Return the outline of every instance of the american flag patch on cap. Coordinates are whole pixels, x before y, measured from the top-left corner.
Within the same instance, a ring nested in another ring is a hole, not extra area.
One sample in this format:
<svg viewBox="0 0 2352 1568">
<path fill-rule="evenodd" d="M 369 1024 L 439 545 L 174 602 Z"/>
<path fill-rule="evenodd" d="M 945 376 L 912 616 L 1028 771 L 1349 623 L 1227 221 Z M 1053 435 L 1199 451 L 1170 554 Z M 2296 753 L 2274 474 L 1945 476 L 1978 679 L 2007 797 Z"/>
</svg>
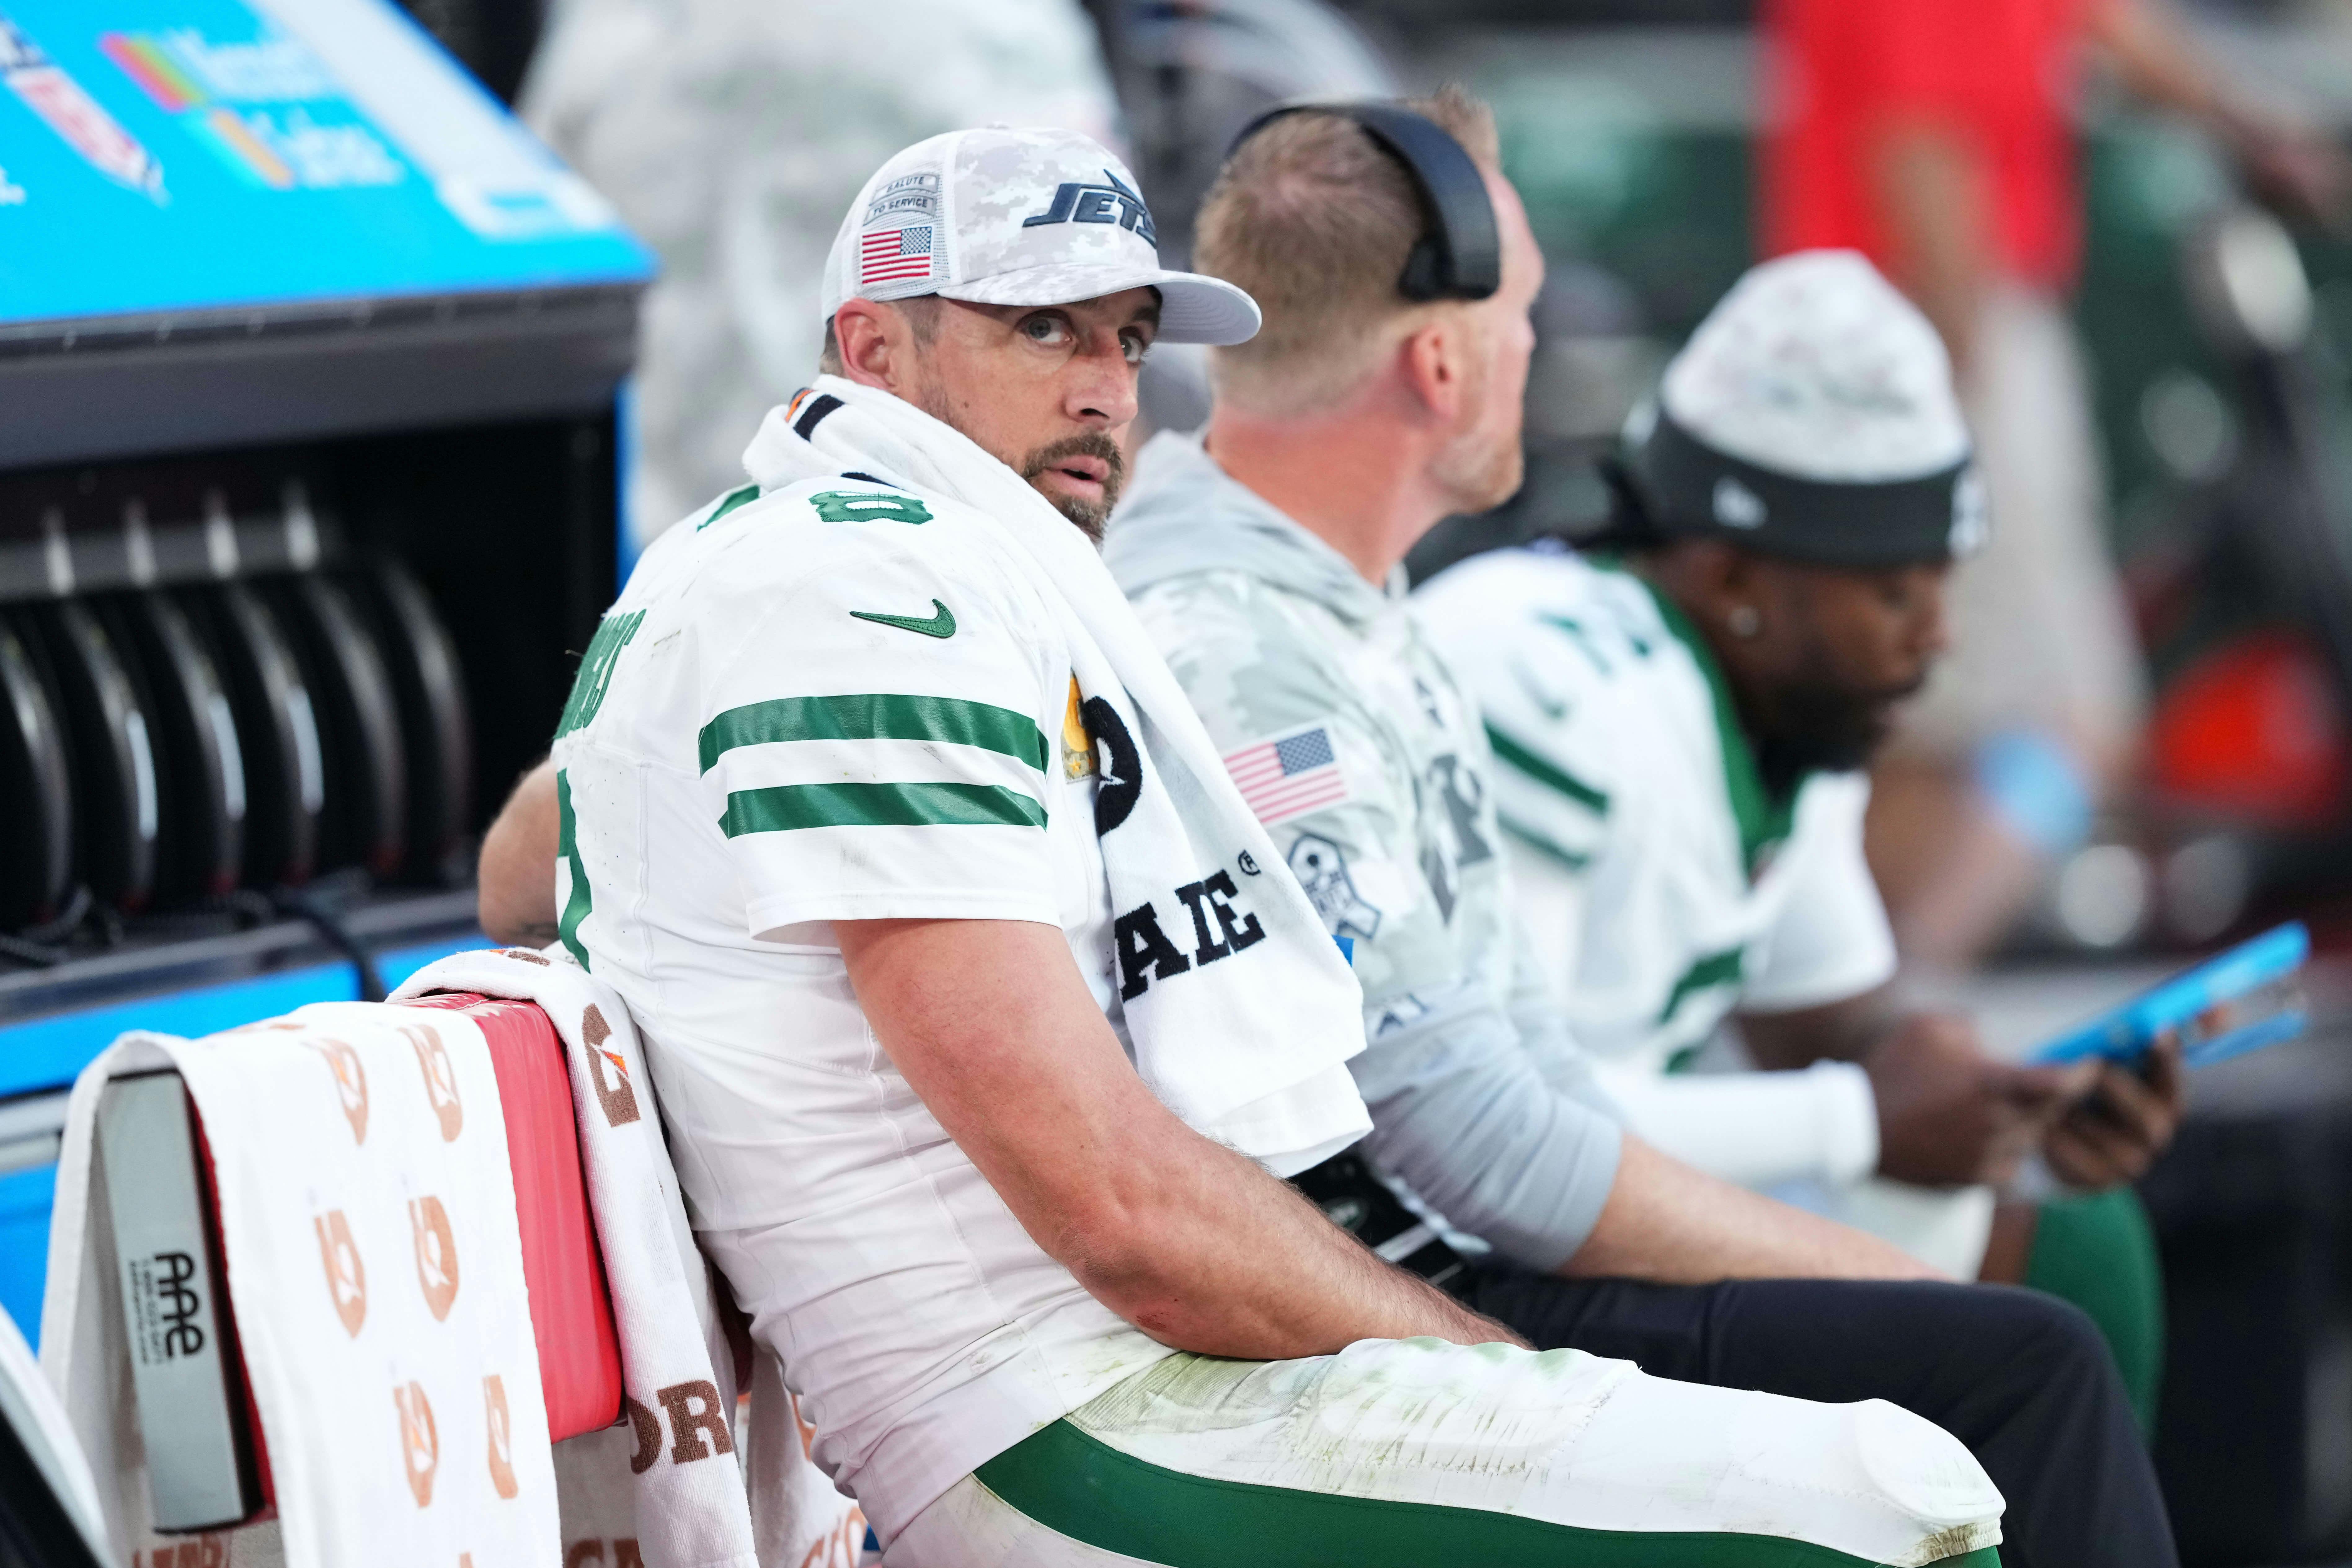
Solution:
<svg viewBox="0 0 2352 1568">
<path fill-rule="evenodd" d="M 860 255 L 861 280 L 866 285 L 928 278 L 931 271 L 934 226 L 923 225 L 866 234 L 863 238 Z"/>
<path fill-rule="evenodd" d="M 1341 803 L 1349 797 L 1349 790 L 1327 728 L 1320 724 L 1259 742 L 1226 756 L 1223 762 L 1246 803 L 1262 823 L 1269 826 L 1306 813 Z"/>
</svg>

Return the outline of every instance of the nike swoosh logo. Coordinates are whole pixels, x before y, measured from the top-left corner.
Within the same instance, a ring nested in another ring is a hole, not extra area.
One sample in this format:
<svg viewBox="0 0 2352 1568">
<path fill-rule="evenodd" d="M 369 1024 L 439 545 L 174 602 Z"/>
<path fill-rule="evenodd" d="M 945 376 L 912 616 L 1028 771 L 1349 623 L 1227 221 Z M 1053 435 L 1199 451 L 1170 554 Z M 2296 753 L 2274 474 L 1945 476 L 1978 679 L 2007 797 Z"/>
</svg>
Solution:
<svg viewBox="0 0 2352 1568">
<path fill-rule="evenodd" d="M 1512 673 L 1528 697 L 1548 719 L 1557 721 L 1565 718 L 1569 711 L 1569 705 L 1544 690 L 1523 665 L 1514 660 Z"/>
<path fill-rule="evenodd" d="M 937 638 L 949 638 L 956 633 L 957 626 L 953 615 L 942 602 L 935 598 L 932 602 L 936 613 L 932 617 L 923 618 L 867 612 L 848 612 L 852 616 Z"/>
</svg>

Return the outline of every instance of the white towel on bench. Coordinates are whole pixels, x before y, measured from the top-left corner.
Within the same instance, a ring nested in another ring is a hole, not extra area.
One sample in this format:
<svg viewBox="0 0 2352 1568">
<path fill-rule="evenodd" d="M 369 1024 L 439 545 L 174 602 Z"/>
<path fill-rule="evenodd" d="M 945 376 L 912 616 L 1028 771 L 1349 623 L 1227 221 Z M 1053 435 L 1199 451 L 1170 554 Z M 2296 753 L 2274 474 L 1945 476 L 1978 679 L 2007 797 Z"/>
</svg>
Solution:
<svg viewBox="0 0 2352 1568">
<path fill-rule="evenodd" d="M 326 1003 L 200 1041 L 134 1032 L 121 1038 L 79 1076 L 69 1102 L 51 1237 L 41 1361 L 90 1460 L 109 1530 L 137 1568 L 270 1563 L 313 1568 L 401 1562 L 464 1565 L 555 1562 L 558 1506 L 498 1086 L 481 1032 L 459 1014 Z M 243 1355 L 269 1456 L 275 1521 L 194 1540 L 152 1532 L 101 1164 L 93 1157 L 100 1096 L 111 1077 L 164 1068 L 180 1071 L 214 1150 L 222 1247 Z"/>
</svg>

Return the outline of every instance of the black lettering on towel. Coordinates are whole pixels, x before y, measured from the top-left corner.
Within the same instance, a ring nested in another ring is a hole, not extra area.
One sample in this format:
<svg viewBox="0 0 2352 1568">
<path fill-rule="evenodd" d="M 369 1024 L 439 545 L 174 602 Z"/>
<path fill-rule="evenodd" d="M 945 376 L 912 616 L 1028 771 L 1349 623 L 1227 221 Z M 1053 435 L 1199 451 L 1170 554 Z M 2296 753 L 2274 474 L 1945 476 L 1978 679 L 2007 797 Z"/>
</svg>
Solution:
<svg viewBox="0 0 2352 1568">
<path fill-rule="evenodd" d="M 1122 978 L 1121 997 L 1130 1001 L 1144 994 L 1154 976 L 1164 982 L 1188 971 L 1192 965 L 1161 931 L 1154 906 L 1149 902 L 1116 918 L 1115 942 Z"/>
<path fill-rule="evenodd" d="M 1139 748 L 1114 705 L 1098 696 L 1087 699 L 1079 708 L 1083 723 L 1097 750 L 1098 773 L 1095 804 L 1096 826 L 1098 837 L 1107 835 L 1123 824 L 1132 813 L 1142 790 L 1142 772 Z"/>
<path fill-rule="evenodd" d="M 1229 873 L 1221 868 L 1203 880 L 1181 887 L 1175 892 L 1190 911 L 1197 944 L 1192 962 L 1201 965 L 1214 962 L 1265 940 L 1263 925 L 1254 912 L 1235 909 L 1226 901 L 1238 896 L 1238 890 Z M 1222 939 L 1212 935 L 1209 917 L 1213 912 Z"/>
<path fill-rule="evenodd" d="M 1216 962 L 1264 941 L 1265 933 L 1258 916 L 1228 901 L 1240 896 L 1230 873 L 1221 868 L 1205 879 L 1174 889 L 1190 915 L 1196 947 L 1189 960 L 1162 930 L 1155 906 L 1149 902 L 1120 916 L 1115 921 L 1115 942 L 1122 978 L 1121 997 L 1129 1001 L 1144 994 L 1153 978 L 1165 982 L 1192 969 Z"/>
</svg>

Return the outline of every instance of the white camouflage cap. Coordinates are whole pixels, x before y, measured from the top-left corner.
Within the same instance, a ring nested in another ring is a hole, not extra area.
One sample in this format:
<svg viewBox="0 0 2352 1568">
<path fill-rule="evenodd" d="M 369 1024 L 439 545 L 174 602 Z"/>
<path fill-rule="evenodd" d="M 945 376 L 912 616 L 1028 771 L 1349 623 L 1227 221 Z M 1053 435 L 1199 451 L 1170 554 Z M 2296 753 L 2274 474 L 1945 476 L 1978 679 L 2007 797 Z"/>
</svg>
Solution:
<svg viewBox="0 0 2352 1568">
<path fill-rule="evenodd" d="M 1968 455 L 1970 441 L 1955 395 L 1948 353 L 1932 323 L 1858 252 L 1813 249 L 1766 262 L 1748 271 L 1709 314 L 1669 367 L 1660 390 L 1664 408 L 1686 431 L 1721 451 L 1790 475 L 1831 482 L 1866 483 L 1914 478 L 1955 465 Z"/>
<path fill-rule="evenodd" d="M 829 322 L 847 299 L 890 300 L 930 294 L 976 303 L 1030 306 L 1069 304 L 1148 285 L 1162 297 L 1158 342 L 1234 345 L 1255 335 L 1262 316 L 1246 292 L 1219 279 L 1160 268 L 1153 222 L 1130 172 L 1109 152 L 1084 134 L 1065 130 L 989 128 L 935 135 L 896 154 L 870 178 L 845 216 L 827 264 L 822 314 Z"/>
<path fill-rule="evenodd" d="M 1740 539 L 1758 550 L 1825 563 L 1866 566 L 1969 556 L 1987 533 L 1984 501 L 1946 349 L 1931 322 L 1858 252 L 1820 249 L 1786 256 L 1751 268 L 1714 309 L 1666 369 L 1658 395 L 1637 408 L 1624 430 L 1624 465 L 1653 526 L 1673 534 L 1717 533 Z"/>
</svg>

